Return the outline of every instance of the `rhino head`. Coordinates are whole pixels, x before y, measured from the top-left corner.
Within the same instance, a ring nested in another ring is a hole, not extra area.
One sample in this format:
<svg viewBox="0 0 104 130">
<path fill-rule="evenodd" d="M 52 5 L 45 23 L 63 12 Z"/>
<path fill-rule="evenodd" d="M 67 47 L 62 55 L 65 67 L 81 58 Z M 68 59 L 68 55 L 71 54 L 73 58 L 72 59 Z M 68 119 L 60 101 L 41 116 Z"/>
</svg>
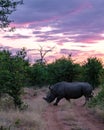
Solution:
<svg viewBox="0 0 104 130">
<path fill-rule="evenodd" d="M 53 91 L 52 87 L 49 87 L 49 91 L 46 96 L 47 97 L 43 97 L 43 99 L 49 103 L 53 102 L 55 100 L 56 96 L 53 92 Z"/>
</svg>

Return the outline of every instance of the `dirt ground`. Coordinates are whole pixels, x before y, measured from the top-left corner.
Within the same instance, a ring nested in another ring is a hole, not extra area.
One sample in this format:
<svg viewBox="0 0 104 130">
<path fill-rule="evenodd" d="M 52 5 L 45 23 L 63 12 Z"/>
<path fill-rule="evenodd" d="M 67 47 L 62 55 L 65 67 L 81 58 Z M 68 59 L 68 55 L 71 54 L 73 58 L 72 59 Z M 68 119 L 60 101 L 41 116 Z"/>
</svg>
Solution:
<svg viewBox="0 0 104 130">
<path fill-rule="evenodd" d="M 60 101 L 58 106 L 53 106 L 53 104 L 48 104 L 43 113 L 43 120 L 45 120 L 46 126 L 46 130 L 104 130 L 104 122 L 97 117 L 95 113 L 92 113 L 85 105 L 84 107 L 82 106 L 84 102 L 84 97 L 74 100 L 70 100 L 72 101 L 70 103 L 64 99 L 63 99 Z M 39 97 L 37 98 L 42 98 L 42 95 Z M 45 95 L 45 94 L 46 93 L 42 94 Z"/>
<path fill-rule="evenodd" d="M 12 107 L 9 111 L 9 109 L 1 110 L 0 113 L 0 126 L 3 126 L 4 128 L 9 130 L 10 127 L 11 129 L 12 130 L 104 130 L 104 111 L 102 111 L 97 108 L 97 110 L 95 109 L 90 109 L 86 106 L 81 106 L 83 105 L 85 100 L 84 97 L 82 97 L 78 99 L 71 100 L 71 102 L 69 102 L 64 99 L 63 99 L 59 102 L 58 106 L 54 106 L 53 103 L 49 104 L 44 100 L 43 99 L 44 96 L 46 96 L 47 90 L 46 88 L 41 89 L 37 90 L 26 88 L 23 96 L 23 100 L 27 105 L 26 109 L 24 111 L 20 111 L 12 109 Z M 100 116 L 98 116 L 98 111 L 100 114 Z M 4 105 L 3 109 L 5 107 Z M 100 117 L 102 116 L 103 118 Z"/>
</svg>

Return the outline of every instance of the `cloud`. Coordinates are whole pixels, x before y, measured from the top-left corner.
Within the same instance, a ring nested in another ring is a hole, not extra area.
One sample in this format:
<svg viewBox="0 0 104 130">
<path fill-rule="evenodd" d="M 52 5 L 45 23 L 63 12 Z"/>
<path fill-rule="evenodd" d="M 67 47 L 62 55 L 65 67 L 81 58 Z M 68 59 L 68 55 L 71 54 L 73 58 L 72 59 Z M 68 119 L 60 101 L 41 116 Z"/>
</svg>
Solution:
<svg viewBox="0 0 104 130">
<path fill-rule="evenodd" d="M 11 36 L 10 35 L 6 35 L 2 37 L 4 38 L 11 39 L 26 39 L 31 37 L 29 36 L 19 34 L 15 34 Z"/>
<path fill-rule="evenodd" d="M 17 51 L 21 50 L 18 48 L 14 48 L 10 46 L 3 46 L 3 44 L 0 48 L 0 50 L 8 50 L 13 54 L 11 55 L 15 55 Z"/>
<path fill-rule="evenodd" d="M 19 7 L 19 8 L 12 17 L 15 18 L 16 22 L 21 22 L 19 23 L 24 22 L 22 23 L 29 21 L 27 22 L 39 21 L 37 22 L 42 21 L 47 21 L 47 19 L 49 19 L 59 16 L 61 16 L 63 12 L 66 12 L 67 10 L 71 10 L 69 11 L 73 10 L 73 6 L 74 8 L 81 4 L 81 2 L 84 0 L 79 0 L 79 2 L 75 2 L 75 0 L 74 1 L 73 3 L 73 0 L 67 1 L 69 0 L 64 0 L 64 1 L 62 0 L 58 1 L 60 0 L 55 1 L 57 0 L 48 1 L 50 0 L 40 0 L 36 1 L 32 0 L 25 0 L 24 3 L 25 4 Z M 15 16 L 16 14 L 16 18 Z"/>
<path fill-rule="evenodd" d="M 67 55 L 67 56 L 71 54 L 73 57 L 77 55 L 79 55 L 77 54 L 81 51 L 80 50 L 70 49 L 61 49 L 60 52 L 62 55 Z"/>
<path fill-rule="evenodd" d="M 78 60 L 81 55 L 83 60 L 85 54 L 87 57 L 89 54 L 94 54 L 99 57 L 100 53 L 98 56 L 97 48 L 94 48 L 96 52 L 92 52 L 93 47 L 91 49 L 90 46 L 95 46 L 94 45 L 96 44 L 104 41 L 104 9 L 103 4 L 104 6 L 104 0 L 86 0 L 88 1 L 80 0 L 50 0 L 24 0 L 24 4 L 20 6 L 18 6 L 17 11 L 14 12 L 10 17 L 10 18 L 14 20 L 14 25 L 19 29 L 26 29 L 22 34 L 19 32 L 12 34 L 14 35 L 8 34 L 4 35 L 3 38 L 8 40 L 8 39 L 12 40 L 17 39 L 16 43 L 16 45 L 18 40 L 18 45 L 21 44 L 19 40 L 23 39 L 22 42 L 34 44 L 34 49 L 36 44 L 47 44 L 48 42 L 48 46 L 52 45 L 52 43 L 59 47 L 58 49 L 62 48 L 59 53 L 62 55 L 66 55 L 70 53 L 74 56 L 78 57 Z M 28 48 L 27 52 L 33 57 L 39 55 L 33 52 L 37 51 L 35 50 L 29 50 Z M 49 58 L 55 57 L 59 57 L 58 52 L 51 57 L 51 55 Z M 87 50 L 90 52 L 85 52 L 85 50 Z M 24 41 L 28 39 L 28 41 Z M 86 48 L 90 48 L 89 50 Z M 30 30 L 32 31 L 27 31 Z"/>
<path fill-rule="evenodd" d="M 71 1 L 65 0 L 51 0 L 53 1 L 45 0 L 25 0 L 23 5 L 21 6 L 19 6 L 18 10 L 10 17 L 13 19 L 14 19 L 16 24 L 21 24 L 30 28 L 36 29 L 38 26 L 38 29 L 45 26 L 45 27 L 49 26 L 53 28 L 53 30 L 49 31 L 47 31 L 47 36 L 44 36 L 44 38 L 41 34 L 40 37 L 41 38 L 37 40 L 41 42 L 45 40 L 45 38 L 48 40 L 56 39 L 57 38 L 49 35 L 52 34 L 50 35 L 54 34 L 62 33 L 65 34 L 63 35 L 72 39 L 70 41 L 70 39 L 68 40 L 67 38 L 67 41 L 80 42 L 96 43 L 96 40 L 104 40 L 99 35 L 103 33 L 104 33 L 104 10 L 103 6 L 104 2 L 103 0 L 97 1 L 99 0 L 90 0 L 86 1 L 80 0 L 69 0 Z M 39 38 L 39 36 L 38 34 L 40 34 L 39 30 L 35 31 L 33 31 L 34 35 L 38 35 L 37 37 Z M 80 34 L 76 37 L 73 35 L 76 35 L 76 34 Z M 72 35 L 74 36 L 72 38 L 69 36 Z M 57 37 L 58 41 L 60 40 Z M 96 35 L 96 39 L 95 37 Z M 66 41 L 66 37 L 65 40 Z"/>
<path fill-rule="evenodd" d="M 91 34 L 90 33 L 88 34 L 82 34 L 75 36 L 70 37 L 70 40 L 71 38 L 73 42 L 77 42 L 88 43 L 96 43 L 97 41 L 104 40 L 104 36 L 97 34 L 93 34 L 95 33 Z"/>
</svg>

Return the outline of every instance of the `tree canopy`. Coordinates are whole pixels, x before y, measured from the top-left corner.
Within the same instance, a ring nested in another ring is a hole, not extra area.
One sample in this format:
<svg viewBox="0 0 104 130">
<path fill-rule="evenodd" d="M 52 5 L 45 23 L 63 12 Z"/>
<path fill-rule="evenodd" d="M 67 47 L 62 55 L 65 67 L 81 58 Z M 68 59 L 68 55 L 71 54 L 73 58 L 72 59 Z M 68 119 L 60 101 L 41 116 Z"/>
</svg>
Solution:
<svg viewBox="0 0 104 130">
<path fill-rule="evenodd" d="M 11 22 L 13 22 L 9 19 L 9 15 L 11 15 L 13 11 L 14 12 L 16 9 L 17 5 L 22 4 L 23 4 L 23 0 L 0 0 L 0 28 L 4 28 L 8 27 Z"/>
<path fill-rule="evenodd" d="M 83 66 L 84 70 L 84 76 L 85 74 L 84 79 L 84 80 L 90 83 L 93 87 L 94 88 L 98 87 L 98 86 L 100 83 L 100 76 L 102 68 L 103 68 L 102 63 L 100 60 L 95 57 L 96 58 L 88 58 L 87 61 Z"/>
</svg>

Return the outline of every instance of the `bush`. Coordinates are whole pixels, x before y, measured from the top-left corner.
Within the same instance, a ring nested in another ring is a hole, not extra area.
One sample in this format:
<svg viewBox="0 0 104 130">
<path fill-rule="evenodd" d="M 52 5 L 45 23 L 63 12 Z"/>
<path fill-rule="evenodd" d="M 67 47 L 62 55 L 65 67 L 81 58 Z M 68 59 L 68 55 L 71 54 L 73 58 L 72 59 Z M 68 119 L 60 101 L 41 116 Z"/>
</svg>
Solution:
<svg viewBox="0 0 104 130">
<path fill-rule="evenodd" d="M 21 55 L 12 56 L 10 52 L 5 50 L 4 50 L 0 52 L 0 94 L 5 93 L 9 94 L 13 99 L 15 106 L 16 107 L 20 108 L 21 104 L 22 106 L 21 96 L 22 92 L 22 88 L 24 87 L 25 72 L 25 68 L 28 64 L 26 63 L 29 63 L 22 58 L 24 57 L 20 57 Z"/>
<path fill-rule="evenodd" d="M 55 62 L 50 64 L 47 66 L 48 70 L 48 75 L 49 81 L 48 79 L 49 84 L 51 84 L 62 81 L 66 81 L 70 82 L 75 81 L 78 79 L 80 72 L 80 68 L 79 70 L 80 66 L 78 64 L 74 64 L 72 60 L 70 59 L 64 58 L 62 58 L 55 61 Z"/>
<path fill-rule="evenodd" d="M 100 60 L 96 58 L 88 58 L 87 61 L 83 66 L 84 71 L 83 76 L 84 74 L 84 79 L 85 81 L 90 83 L 93 87 L 93 89 L 94 89 L 100 85 L 100 77 L 101 71 L 103 67 L 102 68 L 102 64 Z"/>
<path fill-rule="evenodd" d="M 93 98 L 92 99 L 88 104 L 89 107 L 100 107 L 100 109 L 104 109 L 104 86 L 97 95 Z"/>
</svg>

